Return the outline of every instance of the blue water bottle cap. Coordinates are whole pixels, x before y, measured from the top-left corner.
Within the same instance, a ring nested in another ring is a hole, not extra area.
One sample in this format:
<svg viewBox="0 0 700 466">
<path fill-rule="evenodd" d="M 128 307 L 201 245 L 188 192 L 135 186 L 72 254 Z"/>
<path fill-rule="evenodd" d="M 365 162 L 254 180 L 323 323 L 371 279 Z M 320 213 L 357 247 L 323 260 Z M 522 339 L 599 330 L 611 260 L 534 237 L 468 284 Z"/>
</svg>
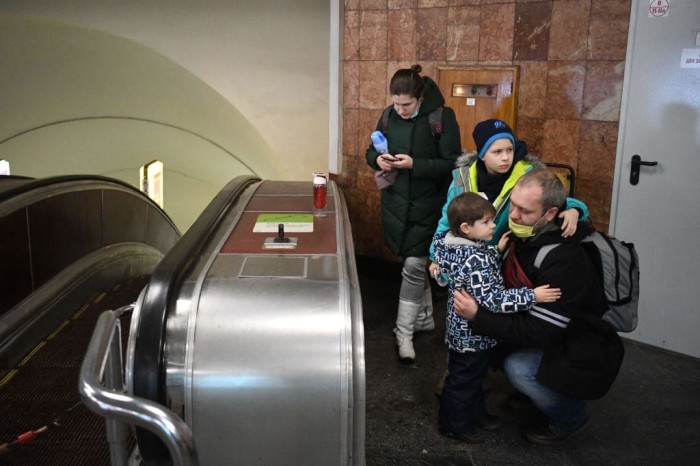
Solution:
<svg viewBox="0 0 700 466">
<path fill-rule="evenodd" d="M 375 149 L 382 154 L 388 153 L 388 143 L 385 137 L 381 131 L 374 131 L 371 135 L 371 139 Z"/>
</svg>

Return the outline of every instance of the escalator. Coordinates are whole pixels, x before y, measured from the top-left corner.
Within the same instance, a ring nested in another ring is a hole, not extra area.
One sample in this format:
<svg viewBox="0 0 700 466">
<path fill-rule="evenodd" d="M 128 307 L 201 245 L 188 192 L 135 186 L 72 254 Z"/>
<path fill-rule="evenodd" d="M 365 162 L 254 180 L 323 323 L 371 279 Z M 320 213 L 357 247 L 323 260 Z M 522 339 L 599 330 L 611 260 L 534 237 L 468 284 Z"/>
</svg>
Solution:
<svg viewBox="0 0 700 466">
<path fill-rule="evenodd" d="M 57 466 L 106 466 L 110 464 L 110 455 L 104 419 L 89 411 L 81 402 L 77 387 L 80 365 L 96 322 L 101 313 L 134 301 L 147 282 L 148 276 L 134 278 L 99 292 L 78 307 L 48 335 L 37 343 L 27 355 L 0 379 L 0 445 L 8 445 L 0 450 L 0 464 L 10 466 L 50 465 Z M 129 321 L 126 315 L 122 324 L 128 327 Z M 134 445 L 134 438 L 129 438 L 130 445 Z M 25 442 L 16 441 L 22 435 Z"/>
<path fill-rule="evenodd" d="M 329 183 L 328 216 L 313 219 L 312 229 L 286 234 L 295 238 L 294 247 L 280 240 L 279 232 L 257 232 L 260 214 L 295 215 L 310 213 L 313 197 L 308 183 L 263 181 L 250 177 L 240 177 L 227 184 L 185 234 L 163 253 L 152 267 L 118 266 L 120 279 L 87 281 L 72 287 L 82 298 L 64 302 L 49 331 L 34 330 L 51 312 L 37 312 L 45 318 L 28 319 L 23 335 L 42 335 L 24 344 L 26 357 L 12 355 L 0 382 L 0 419 L 8 419 L 0 430 L 0 443 L 10 447 L 0 458 L 1 464 L 118 464 L 124 448 L 133 464 L 260 464 L 364 465 L 365 424 L 364 336 L 358 280 L 345 198 L 334 183 Z M 112 393 L 103 374 L 114 354 L 105 352 L 117 335 L 119 357 L 125 357 L 124 372 Z M 82 256 L 102 257 L 101 251 L 111 246 L 99 242 Z M 53 278 L 40 284 L 32 280 L 32 289 L 61 288 Z M 118 424 L 123 436 L 105 432 L 105 420 L 92 412 L 105 416 L 109 425 Z M 132 244 L 149 235 L 148 227 L 137 240 L 127 234 L 115 244 Z M 110 310 L 135 302 L 133 313 L 118 314 Z M 100 212 L 101 223 L 113 223 L 110 216 L 124 214 Z M 119 397 L 118 406 L 105 407 L 105 399 Z M 17 436 L 26 434 L 36 439 L 21 445 Z M 28 302 L 26 296 L 11 307 L 9 313 Z M 159 430 L 153 426 L 175 426 L 175 432 Z M 38 217 L 31 208 L 23 215 L 25 219 Z M 29 268 L 39 263 L 29 252 Z M 119 447 L 108 449 L 107 436 Z M 101 193 L 99 200 L 118 195 Z M 75 374 L 83 357 L 78 381 Z M 178 456 L 178 447 L 188 458 Z"/>
<path fill-rule="evenodd" d="M 97 318 L 101 312 L 135 300 L 155 267 L 180 238 L 180 233 L 165 212 L 140 191 L 121 181 L 99 176 L 64 176 L 39 179 L 14 176 L 1 176 L 0 182 L 0 322 L 0 464 L 35 465 L 43 464 L 90 465 L 109 464 L 109 452 L 105 437 L 104 421 L 87 410 L 80 402 L 77 386 L 79 368 Z"/>
<path fill-rule="evenodd" d="M 365 414 L 364 339 L 361 301 L 350 226 L 343 194 L 332 181 L 328 185 L 328 208 L 326 216 L 312 216 L 313 198 L 311 183 L 267 181 L 241 176 L 228 183 L 155 270 L 134 307 L 125 356 L 126 395 L 120 382 L 113 386 L 114 361 L 120 358 L 112 342 L 123 335 L 115 325 L 117 314 L 106 311 L 98 321 L 80 374 L 80 390 L 86 405 L 112 422 L 136 426 L 137 453 L 146 465 L 214 465 L 244 464 L 365 465 Z M 117 458 L 134 457 L 124 451 L 114 454 Z"/>
<path fill-rule="evenodd" d="M 63 176 L 38 179 L 1 176 L 0 181 L 0 282 L 0 375 L 10 369 L 40 340 L 52 331 L 73 309 L 82 305 L 91 295 L 112 285 L 139 276 L 149 274 L 180 237 L 180 233 L 165 212 L 140 191 L 121 181 L 99 176 Z"/>
</svg>

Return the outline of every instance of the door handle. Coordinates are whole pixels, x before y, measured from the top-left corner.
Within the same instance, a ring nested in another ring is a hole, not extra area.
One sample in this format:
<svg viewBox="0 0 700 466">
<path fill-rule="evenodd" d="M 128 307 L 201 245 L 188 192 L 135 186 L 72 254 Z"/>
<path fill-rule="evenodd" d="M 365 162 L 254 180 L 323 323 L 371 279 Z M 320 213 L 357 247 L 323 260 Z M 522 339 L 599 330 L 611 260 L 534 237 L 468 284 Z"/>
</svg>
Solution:
<svg viewBox="0 0 700 466">
<path fill-rule="evenodd" d="M 637 185 L 639 181 L 640 169 L 641 166 L 657 166 L 659 162 L 655 161 L 643 161 L 639 155 L 633 155 L 631 159 L 631 163 L 630 182 L 631 185 Z"/>
</svg>

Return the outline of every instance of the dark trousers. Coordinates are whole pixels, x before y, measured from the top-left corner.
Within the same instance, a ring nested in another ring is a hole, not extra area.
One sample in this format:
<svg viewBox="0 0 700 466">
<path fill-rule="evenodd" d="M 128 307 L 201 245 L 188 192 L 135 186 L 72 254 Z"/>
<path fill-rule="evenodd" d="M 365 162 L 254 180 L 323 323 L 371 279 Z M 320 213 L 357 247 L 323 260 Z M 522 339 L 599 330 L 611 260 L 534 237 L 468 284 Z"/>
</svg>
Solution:
<svg viewBox="0 0 700 466">
<path fill-rule="evenodd" d="M 449 374 L 445 382 L 440 400 L 439 423 L 441 430 L 454 433 L 464 432 L 475 425 L 474 421 L 485 416 L 486 412 L 483 389 L 482 385 L 486 376 L 491 350 L 461 353 L 449 350 L 448 368 Z"/>
</svg>

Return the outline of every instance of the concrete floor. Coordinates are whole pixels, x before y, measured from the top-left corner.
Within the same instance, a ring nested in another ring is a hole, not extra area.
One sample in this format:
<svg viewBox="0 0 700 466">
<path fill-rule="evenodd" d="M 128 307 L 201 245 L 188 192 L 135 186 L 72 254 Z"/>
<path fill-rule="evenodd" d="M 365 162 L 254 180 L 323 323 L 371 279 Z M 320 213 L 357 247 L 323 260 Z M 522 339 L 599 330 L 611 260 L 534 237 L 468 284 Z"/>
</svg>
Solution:
<svg viewBox="0 0 700 466">
<path fill-rule="evenodd" d="M 367 422 L 366 461 L 368 466 L 389 465 L 677 465 L 700 464 L 700 360 L 672 353 L 625 339 L 626 355 L 619 377 L 605 398 L 590 402 L 590 423 L 580 434 L 560 446 L 539 446 L 530 444 L 521 435 L 521 429 L 540 415 L 534 410 L 514 411 L 505 406 L 505 399 L 513 390 L 499 371 L 487 378 L 491 388 L 486 395 L 490 411 L 503 418 L 503 425 L 496 432 L 486 432 L 486 441 L 478 445 L 465 445 L 439 435 L 437 428 L 438 399 L 435 395 L 435 387 L 446 366 L 446 350 L 443 343 L 445 294 L 433 284 L 437 330 L 417 335 L 414 341 L 418 360 L 413 367 L 398 363 L 392 331 L 394 324 L 400 281 L 400 264 L 358 257 L 358 269 L 362 294 L 365 330 Z"/>
</svg>

